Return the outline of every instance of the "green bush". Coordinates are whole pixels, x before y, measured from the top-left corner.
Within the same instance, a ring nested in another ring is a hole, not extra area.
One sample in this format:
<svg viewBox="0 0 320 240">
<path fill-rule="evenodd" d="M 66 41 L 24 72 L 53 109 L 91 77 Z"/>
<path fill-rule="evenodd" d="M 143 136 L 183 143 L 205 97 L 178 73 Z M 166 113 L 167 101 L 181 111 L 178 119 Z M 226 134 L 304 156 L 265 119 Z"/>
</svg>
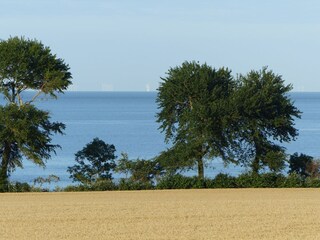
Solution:
<svg viewBox="0 0 320 240">
<path fill-rule="evenodd" d="M 239 175 L 236 179 L 236 184 L 238 188 L 274 188 L 279 187 L 283 185 L 286 179 L 286 177 L 281 174 L 273 173 L 255 174 L 257 173 L 246 173 Z"/>
<path fill-rule="evenodd" d="M 8 191 L 11 192 L 30 192 L 34 189 L 27 183 L 15 182 L 13 183 L 9 183 L 8 187 Z"/>
<path fill-rule="evenodd" d="M 126 179 L 122 178 L 119 182 L 117 187 L 118 187 L 119 190 L 149 190 L 154 189 L 154 186 L 149 182 L 135 181 L 129 178 L 130 179 Z"/>
<path fill-rule="evenodd" d="M 213 187 L 216 188 L 233 188 L 237 187 L 236 182 L 236 178 L 231 176 L 227 174 L 219 173 L 213 180 Z"/>
<path fill-rule="evenodd" d="M 305 187 L 314 188 L 319 188 L 320 186 L 320 179 L 318 178 L 307 177 L 304 182 L 305 186 Z"/>
<path fill-rule="evenodd" d="M 116 190 L 116 185 L 110 180 L 100 179 L 102 180 L 99 180 L 90 185 L 89 188 L 92 191 L 105 191 Z"/>
<path fill-rule="evenodd" d="M 290 174 L 289 174 L 284 181 L 279 187 L 292 188 L 304 187 L 304 180 L 302 176 L 294 172 Z"/>
<path fill-rule="evenodd" d="M 180 174 L 175 174 L 177 175 L 170 175 L 162 178 L 158 183 L 156 187 L 158 188 L 156 189 L 185 189 L 200 188 L 204 188 L 206 180 L 200 180 L 197 176 L 191 177 L 184 176 Z"/>
<path fill-rule="evenodd" d="M 239 188 L 246 188 L 261 187 L 262 183 L 260 175 L 251 173 L 246 173 L 239 175 L 236 179 L 236 186 Z"/>
<path fill-rule="evenodd" d="M 70 186 L 66 186 L 63 190 L 63 191 L 68 192 L 75 192 L 86 191 L 90 191 L 90 188 L 88 186 L 84 185 L 68 185 Z"/>
<path fill-rule="evenodd" d="M 101 179 L 89 185 L 84 184 L 76 185 L 71 185 L 64 188 L 64 191 L 69 192 L 88 191 L 107 191 L 116 190 L 117 188 L 115 184 L 110 180 Z"/>
<path fill-rule="evenodd" d="M 261 174 L 261 187 L 266 188 L 276 188 L 281 187 L 286 180 L 286 178 L 283 174 L 271 173 L 263 173 L 265 174 Z"/>
</svg>

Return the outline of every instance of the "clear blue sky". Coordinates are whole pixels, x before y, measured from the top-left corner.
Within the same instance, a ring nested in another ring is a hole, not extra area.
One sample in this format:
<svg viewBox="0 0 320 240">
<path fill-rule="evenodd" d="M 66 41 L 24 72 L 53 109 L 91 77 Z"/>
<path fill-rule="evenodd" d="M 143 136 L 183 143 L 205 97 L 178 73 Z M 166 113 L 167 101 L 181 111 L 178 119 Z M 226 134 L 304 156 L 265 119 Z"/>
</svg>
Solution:
<svg viewBox="0 0 320 240">
<path fill-rule="evenodd" d="M 243 73 L 266 66 L 283 76 L 287 83 L 292 83 L 295 91 L 320 91 L 320 79 L 319 75 L 320 61 L 320 0 L 270 0 L 266 1 L 246 0 L 140 0 L 0 0 L 0 39 L 6 39 L 10 36 L 22 35 L 28 38 L 36 38 L 51 47 L 52 51 L 65 60 L 70 66 L 74 78 L 71 90 L 98 90 L 135 91 L 156 90 L 161 76 L 164 76 L 169 67 L 178 65 L 187 60 L 197 60 L 217 68 L 223 66 L 229 67 L 234 74 Z"/>
</svg>

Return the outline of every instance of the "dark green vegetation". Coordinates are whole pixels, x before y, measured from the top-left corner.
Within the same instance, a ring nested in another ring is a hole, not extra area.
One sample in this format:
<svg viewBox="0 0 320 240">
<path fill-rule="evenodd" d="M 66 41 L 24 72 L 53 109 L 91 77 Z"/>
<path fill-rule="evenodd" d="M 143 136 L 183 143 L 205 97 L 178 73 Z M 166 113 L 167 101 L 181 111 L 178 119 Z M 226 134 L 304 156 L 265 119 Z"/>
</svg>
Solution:
<svg viewBox="0 0 320 240">
<path fill-rule="evenodd" d="M 57 93 L 63 93 L 71 83 L 71 74 L 69 71 L 69 66 L 61 59 L 52 54 L 50 48 L 46 47 L 39 41 L 22 38 L 15 37 L 0 41 L 0 92 L 4 97 L 7 103 L 3 106 L 0 106 L 0 155 L 1 159 L 0 180 L 0 191 L 5 191 L 9 190 L 8 178 L 11 172 L 17 167 L 22 167 L 22 156 L 36 164 L 44 167 L 47 160 L 59 145 L 52 144 L 51 139 L 52 135 L 57 133 L 62 134 L 65 127 L 64 123 L 50 121 L 50 116 L 48 112 L 37 109 L 33 104 L 40 95 L 44 95 L 53 97 L 57 97 Z M 30 99 L 23 99 L 22 93 L 27 90 L 31 90 L 35 91 L 34 97 Z"/>
<path fill-rule="evenodd" d="M 271 172 L 257 173 L 252 171 L 244 173 L 238 176 L 233 176 L 221 173 L 212 178 L 205 178 L 201 179 L 196 176 L 190 177 L 185 176 L 179 173 L 173 173 L 171 168 L 167 169 L 160 164 L 157 159 L 145 160 L 141 159 L 129 160 L 127 154 L 122 154 L 121 158 L 116 161 L 115 152 L 115 147 L 106 143 L 99 139 L 95 138 L 80 151 L 75 154 L 77 164 L 69 168 L 70 176 L 75 182 L 79 182 L 79 184 L 74 186 L 69 186 L 65 188 L 57 188 L 53 191 L 100 191 L 123 190 L 144 190 L 167 189 L 183 189 L 206 188 L 285 188 L 308 187 L 320 187 L 320 162 L 307 155 L 295 153 L 286 161 L 289 168 L 288 175 L 281 173 Z M 47 178 L 37 178 L 32 186 L 26 183 L 12 183 L 8 185 L 8 191 L 14 192 L 33 191 L 49 191 L 49 189 L 42 187 L 42 184 L 60 181 L 56 176 L 52 175 Z M 113 182 L 112 170 L 125 174 L 125 176 Z"/>
<path fill-rule="evenodd" d="M 154 184 L 154 183 L 156 179 L 161 177 L 164 173 L 164 169 L 159 162 L 154 159 L 148 160 L 141 159 L 133 160 L 129 160 L 127 154 L 122 154 L 122 159 L 118 160 L 118 164 L 116 170 L 117 172 L 125 174 L 127 179 L 134 182 L 138 182 Z M 130 177 L 127 176 L 129 175 Z"/>
<path fill-rule="evenodd" d="M 157 158 L 149 160 L 139 159 L 133 160 L 129 160 L 127 154 L 122 154 L 122 157 L 116 161 L 117 166 L 115 166 L 113 150 L 112 153 L 106 157 L 104 162 L 110 160 L 115 171 L 122 173 L 126 176 L 114 182 L 109 167 L 98 169 L 92 165 L 88 165 L 79 172 L 81 176 L 86 174 L 89 171 L 93 171 L 96 177 L 88 182 L 78 180 L 81 185 L 73 186 L 69 186 L 64 189 L 57 189 L 60 191 L 95 191 L 118 190 L 140 190 L 163 189 L 183 189 L 206 188 L 284 188 L 307 187 L 320 187 L 320 165 L 319 161 L 315 160 L 310 156 L 296 153 L 290 156 L 286 163 L 289 168 L 288 175 L 281 173 L 271 172 L 257 173 L 253 171 L 247 172 L 235 177 L 230 175 L 221 173 L 213 178 L 188 177 L 176 172 L 172 172 L 172 169 L 161 165 Z M 94 139 L 87 147 L 77 153 L 76 156 L 82 155 L 88 149 L 95 149 L 99 146 L 105 146 L 106 149 L 114 145 L 109 145 L 98 139 Z M 95 161 L 99 161 L 105 151 L 104 147 L 99 150 L 95 150 Z M 70 170 L 71 176 L 75 181 L 73 172 Z M 106 177 L 98 177 L 100 176 L 108 176 Z"/>
<path fill-rule="evenodd" d="M 303 154 L 298 155 L 298 153 L 294 153 L 294 154 L 290 156 L 289 163 L 289 173 L 296 173 L 304 177 L 319 178 L 320 176 L 320 162 L 318 161 L 314 161 L 313 157 Z"/>
<path fill-rule="evenodd" d="M 95 138 L 80 151 L 75 154 L 75 161 L 78 163 L 72 167 L 68 167 L 68 171 L 70 174 L 74 182 L 79 182 L 85 185 L 91 185 L 97 183 L 95 182 L 112 180 L 112 176 L 111 171 L 116 167 L 115 161 L 116 157 L 114 153 L 116 150 L 114 145 L 110 145 L 99 139 Z"/>
<path fill-rule="evenodd" d="M 119 182 L 115 182 L 108 180 L 99 180 L 90 185 L 84 184 L 73 186 L 69 186 L 65 188 L 57 188 L 53 191 L 105 191 L 128 190 L 145 190 L 168 189 L 185 189 L 220 188 L 320 188 L 320 178 L 304 177 L 296 173 L 292 173 L 288 175 L 270 172 L 261 174 L 251 173 L 245 173 L 236 177 L 226 174 L 219 174 L 213 178 L 205 178 L 201 181 L 197 176 L 189 177 L 179 174 L 164 176 L 155 184 L 149 182 L 135 181 L 132 179 L 121 178 Z M 10 183 L 8 191 L 13 192 L 31 192 L 48 191 L 50 190 L 40 187 L 31 186 L 26 183 L 15 182 L 17 183 Z"/>
<path fill-rule="evenodd" d="M 158 114 L 158 120 L 161 124 L 160 128 L 165 132 L 165 138 L 166 142 L 172 141 L 173 146 L 165 152 L 159 157 L 161 162 L 165 165 L 174 169 L 185 168 L 189 168 L 198 165 L 198 177 L 204 179 L 204 160 L 216 157 L 221 157 L 227 161 L 234 158 L 228 154 L 233 140 L 232 138 L 233 130 L 230 128 L 237 117 L 234 113 L 231 101 L 233 95 L 236 88 L 236 84 L 233 79 L 229 70 L 223 68 L 216 70 L 205 64 L 203 65 L 193 62 L 184 62 L 182 66 L 169 69 L 167 77 L 162 79 L 163 81 L 160 86 L 157 100 L 160 110 Z"/>
<path fill-rule="evenodd" d="M 231 75 L 231 71 L 225 68 L 214 69 L 205 64 L 201 65 L 195 62 L 184 62 L 181 66 L 170 68 L 159 88 L 157 100 L 160 111 L 158 115 L 158 122 L 161 123 L 160 129 L 165 132 L 165 140 L 172 143 L 172 147 L 161 154 L 158 158 L 163 165 L 173 170 L 197 167 L 199 180 L 204 178 L 204 162 L 219 157 L 223 159 L 226 164 L 231 163 L 250 166 L 253 172 L 258 173 L 262 168 L 266 167 L 275 172 L 283 170 L 285 159 L 285 149 L 275 142 L 288 142 L 295 139 L 298 133 L 294 126 L 294 118 L 300 118 L 300 113 L 287 95 L 292 88 L 290 84 L 285 86 L 282 77 L 265 68 L 260 71 L 252 71 L 246 75 L 241 75 L 235 78 Z"/>
</svg>

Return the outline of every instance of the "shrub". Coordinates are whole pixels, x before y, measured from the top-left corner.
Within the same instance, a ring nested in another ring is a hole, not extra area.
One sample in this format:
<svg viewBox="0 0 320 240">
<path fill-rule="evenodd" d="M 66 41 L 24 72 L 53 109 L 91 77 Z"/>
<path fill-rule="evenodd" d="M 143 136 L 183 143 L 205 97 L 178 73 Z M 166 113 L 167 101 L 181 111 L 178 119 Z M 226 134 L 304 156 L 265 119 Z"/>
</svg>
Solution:
<svg viewBox="0 0 320 240">
<path fill-rule="evenodd" d="M 157 187 L 159 189 L 185 189 L 200 188 L 204 188 L 204 183 L 205 181 L 200 180 L 198 177 L 194 176 L 195 177 L 190 177 L 184 176 L 180 174 L 175 174 L 177 175 L 169 175 L 164 177 L 158 182 Z"/>
<path fill-rule="evenodd" d="M 261 187 L 261 176 L 255 173 L 246 173 L 239 175 L 236 179 L 236 186 L 240 188 L 246 188 Z"/>
<path fill-rule="evenodd" d="M 12 183 L 9 183 L 8 190 L 10 192 L 30 192 L 32 191 L 32 187 L 27 183 L 16 182 Z"/>
<path fill-rule="evenodd" d="M 263 173 L 265 174 L 261 174 L 261 186 L 259 187 L 268 188 L 276 188 L 282 186 L 286 179 L 286 178 L 283 174 L 271 173 Z"/>
<path fill-rule="evenodd" d="M 117 188 L 115 184 L 110 180 L 100 179 L 101 180 L 97 180 L 97 181 L 90 184 L 71 185 L 68 186 L 63 189 L 64 191 L 69 192 L 88 191 L 105 191 L 116 190 Z"/>
<path fill-rule="evenodd" d="M 255 173 L 246 173 L 239 175 L 236 179 L 236 181 L 237 187 L 242 188 L 275 188 L 280 186 L 284 184 L 286 178 L 282 174 L 272 173 L 257 174 Z"/>
<path fill-rule="evenodd" d="M 94 191 L 107 191 L 114 190 L 116 189 L 116 185 L 110 180 L 100 179 L 102 180 L 98 180 L 92 184 L 88 186 L 89 190 Z"/>
<path fill-rule="evenodd" d="M 130 179 L 126 179 L 122 178 L 119 182 L 118 187 L 119 190 L 149 190 L 154 189 L 154 186 L 149 182 L 135 181 L 129 178 Z"/>
<path fill-rule="evenodd" d="M 305 187 L 315 188 L 319 188 L 320 186 L 320 180 L 319 178 L 307 177 L 305 180 L 304 185 L 305 183 Z"/>
<path fill-rule="evenodd" d="M 304 184 L 303 177 L 295 172 L 293 172 L 287 176 L 285 180 L 279 187 L 293 188 L 300 187 L 304 187 Z"/>
<path fill-rule="evenodd" d="M 75 192 L 84 191 L 88 191 L 90 190 L 88 186 L 82 185 L 68 185 L 70 186 L 66 186 L 63 190 L 63 191 L 68 192 Z"/>
<path fill-rule="evenodd" d="M 235 188 L 237 186 L 236 183 L 236 178 L 231 176 L 227 174 L 220 173 L 214 178 L 213 183 L 213 187 L 216 188 Z"/>
<path fill-rule="evenodd" d="M 130 173 L 130 180 L 137 182 L 143 183 L 150 184 L 152 185 L 156 179 L 163 175 L 164 171 L 162 167 L 158 162 L 156 159 L 152 159 L 148 160 L 142 159 L 129 160 L 128 155 L 124 153 L 122 153 L 122 158 L 118 160 L 118 164 L 116 168 L 116 172 L 124 173 L 126 176 Z"/>
</svg>

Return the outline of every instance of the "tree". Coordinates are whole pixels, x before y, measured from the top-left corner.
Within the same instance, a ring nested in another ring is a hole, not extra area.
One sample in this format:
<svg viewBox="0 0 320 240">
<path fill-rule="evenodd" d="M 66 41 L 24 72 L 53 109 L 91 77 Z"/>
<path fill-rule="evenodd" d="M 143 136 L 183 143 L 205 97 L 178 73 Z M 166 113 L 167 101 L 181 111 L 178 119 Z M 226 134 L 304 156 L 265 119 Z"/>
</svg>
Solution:
<svg viewBox="0 0 320 240">
<path fill-rule="evenodd" d="M 116 168 L 115 159 L 116 159 L 115 152 L 116 150 L 114 145 L 107 144 L 102 140 L 98 138 L 94 138 L 92 142 L 88 143 L 82 150 L 78 151 L 75 155 L 75 161 L 78 163 L 71 167 L 68 167 L 68 171 L 70 174 L 70 178 L 77 182 L 87 185 L 93 184 L 98 180 L 112 180 L 112 175 L 111 171 Z"/>
<path fill-rule="evenodd" d="M 317 166 L 317 171 L 315 171 L 314 167 L 315 163 L 312 156 L 301 154 L 299 155 L 297 152 L 290 156 L 289 161 L 289 169 L 288 173 L 290 174 L 295 172 L 296 173 L 304 177 L 312 176 L 311 175 L 312 172 L 314 176 L 315 174 L 319 172 L 319 166 Z"/>
<path fill-rule="evenodd" d="M 174 161 L 183 164 L 182 167 L 189 167 L 198 166 L 198 175 L 200 179 L 204 179 L 204 160 L 219 156 L 226 160 L 230 159 L 227 153 L 232 140 L 232 135 L 231 128 L 233 121 L 233 108 L 230 104 L 230 100 L 235 90 L 235 83 L 228 69 L 222 68 L 216 70 L 205 64 L 201 65 L 195 62 L 184 62 L 180 67 L 170 68 L 166 76 L 160 84 L 157 100 L 160 111 L 157 115 L 157 121 L 161 123 L 160 128 L 165 134 L 165 140 L 172 143 L 172 147 L 160 155 L 160 159 L 168 157 L 170 162 Z"/>
<path fill-rule="evenodd" d="M 284 167 L 285 159 L 285 149 L 278 143 L 293 141 L 299 133 L 294 126 L 294 119 L 300 117 L 300 111 L 295 107 L 288 94 L 292 87 L 291 85 L 285 85 L 282 77 L 265 68 L 260 71 L 252 71 L 245 75 L 240 75 L 235 81 L 228 69 L 213 69 L 205 64 L 201 65 L 195 62 L 184 62 L 182 66 L 169 69 L 167 76 L 160 85 L 157 100 L 160 111 L 157 115 L 161 130 L 165 132 L 165 140 L 172 143 L 172 147 L 160 154 L 158 158 L 162 165 L 170 168 L 173 172 L 179 168 L 189 168 L 197 164 L 199 179 L 204 177 L 204 160 L 219 156 L 227 163 L 232 162 L 238 164 L 250 165 L 253 171 L 258 173 L 261 168 L 266 166 L 273 171 L 277 171 Z"/>
<path fill-rule="evenodd" d="M 131 180 L 135 182 L 147 183 L 151 183 L 152 184 L 154 179 L 159 176 L 163 175 L 163 169 L 161 165 L 156 161 L 156 159 L 147 160 L 143 159 L 129 160 L 127 154 L 122 154 L 122 158 L 118 160 L 118 163 L 116 169 L 117 172 L 125 173 L 127 178 L 127 174 L 131 174 L 130 179 Z"/>
<path fill-rule="evenodd" d="M 50 116 L 48 112 L 37 109 L 33 104 L 41 94 L 56 98 L 58 93 L 63 93 L 71 83 L 71 74 L 69 71 L 69 66 L 61 59 L 52 54 L 50 48 L 44 46 L 40 41 L 16 37 L 12 37 L 7 40 L 0 40 L 0 92 L 4 97 L 6 101 L 5 105 L 0 107 L 0 153 L 1 160 L 0 183 L 0 191 L 6 191 L 8 184 L 8 175 L 17 167 L 22 167 L 22 158 L 25 157 L 40 166 L 45 166 L 45 162 L 51 155 L 59 145 L 55 145 L 51 144 L 51 136 L 56 133 L 62 134 L 64 128 L 64 124 L 57 122 L 50 122 Z M 32 90 L 36 92 L 33 97 L 29 99 L 24 99 L 22 93 L 27 90 Z"/>
<path fill-rule="evenodd" d="M 284 167 L 286 157 L 285 153 L 285 149 L 276 143 L 289 142 L 295 139 L 298 134 L 297 130 L 294 126 L 294 118 L 300 118 L 301 113 L 294 105 L 289 96 L 289 92 L 293 87 L 290 85 L 285 85 L 284 81 L 280 75 L 274 74 L 270 69 L 269 71 L 266 67 L 259 71 L 252 71 L 245 75 L 240 75 L 238 82 L 239 84 L 235 100 L 239 118 L 234 132 L 237 132 L 237 137 L 242 146 L 246 146 L 248 151 L 247 158 L 242 159 L 243 162 L 249 162 L 253 172 L 258 173 L 261 168 L 265 166 L 274 171 L 278 171 Z"/>
</svg>

